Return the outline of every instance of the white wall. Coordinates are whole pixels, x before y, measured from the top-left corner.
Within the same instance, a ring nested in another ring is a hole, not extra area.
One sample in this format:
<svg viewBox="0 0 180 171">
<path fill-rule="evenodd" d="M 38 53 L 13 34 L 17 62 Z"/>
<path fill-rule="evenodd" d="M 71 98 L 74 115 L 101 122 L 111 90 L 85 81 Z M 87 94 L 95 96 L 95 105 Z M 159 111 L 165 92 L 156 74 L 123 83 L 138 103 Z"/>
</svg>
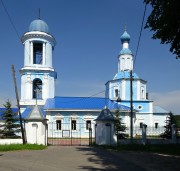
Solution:
<svg viewBox="0 0 180 171">
<path fill-rule="evenodd" d="M 41 122 L 37 122 L 37 121 L 35 122 L 26 122 L 25 125 L 26 131 L 27 143 L 30 144 L 40 144 L 47 145 L 47 132 L 45 126 L 46 125 Z"/>
<path fill-rule="evenodd" d="M 1 145 L 10 144 L 23 144 L 23 143 L 22 139 L 0 139 L 0 143 Z"/>
</svg>

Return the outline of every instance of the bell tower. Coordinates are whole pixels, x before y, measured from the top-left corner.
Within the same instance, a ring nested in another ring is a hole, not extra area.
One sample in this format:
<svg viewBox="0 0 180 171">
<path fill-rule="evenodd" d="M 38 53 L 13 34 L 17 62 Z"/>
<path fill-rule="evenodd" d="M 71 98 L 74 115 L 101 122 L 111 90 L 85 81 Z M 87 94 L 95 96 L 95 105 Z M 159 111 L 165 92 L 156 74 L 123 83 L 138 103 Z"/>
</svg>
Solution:
<svg viewBox="0 0 180 171">
<path fill-rule="evenodd" d="M 121 35 L 122 50 L 121 49 L 120 53 L 118 57 L 119 58 L 118 67 L 118 72 L 124 71 L 128 71 L 133 70 L 133 56 L 131 50 L 129 48 L 130 36 L 127 32 L 125 27 L 125 30 L 122 36 Z"/>
<path fill-rule="evenodd" d="M 44 21 L 40 19 L 36 19 L 30 23 L 29 30 L 28 32 L 24 33 L 24 34 L 21 39 L 22 42 L 24 46 L 24 64 L 23 69 L 22 67 L 20 71 L 21 77 L 21 94 L 20 105 L 23 106 L 35 105 L 36 103 L 39 105 L 44 105 L 47 98 L 54 98 L 55 92 L 55 81 L 57 77 L 57 74 L 54 69 L 52 65 L 52 63 L 53 51 L 56 44 L 55 38 L 51 35 L 49 29 L 48 25 Z"/>
</svg>

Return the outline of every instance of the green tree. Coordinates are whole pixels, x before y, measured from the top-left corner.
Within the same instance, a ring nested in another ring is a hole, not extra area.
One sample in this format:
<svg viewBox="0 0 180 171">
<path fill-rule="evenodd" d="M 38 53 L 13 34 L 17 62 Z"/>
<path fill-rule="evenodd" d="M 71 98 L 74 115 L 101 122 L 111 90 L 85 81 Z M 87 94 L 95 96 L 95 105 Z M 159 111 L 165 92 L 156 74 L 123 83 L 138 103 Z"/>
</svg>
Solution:
<svg viewBox="0 0 180 171">
<path fill-rule="evenodd" d="M 5 109 L 2 113 L 3 113 L 2 116 L 3 121 L 4 119 L 4 124 L 1 125 L 1 131 L 2 137 L 17 137 L 16 134 L 18 132 L 20 132 L 20 123 L 19 125 L 18 120 L 19 120 L 16 113 L 12 111 L 11 104 L 8 100 L 4 105 Z"/>
<path fill-rule="evenodd" d="M 174 116 L 175 118 L 177 128 L 180 128 L 180 115 L 176 115 Z"/>
<path fill-rule="evenodd" d="M 170 50 L 173 54 L 178 55 L 175 57 L 180 58 L 180 13 L 180 9 L 179 0 L 144 0 L 144 3 L 149 4 L 152 6 L 152 10 L 146 22 L 145 28 L 150 28 L 151 31 L 154 31 L 154 33 L 152 37 L 154 39 L 160 39 L 161 43 L 164 44 L 170 44 Z"/>
<path fill-rule="evenodd" d="M 120 116 L 120 110 L 118 109 L 116 109 L 114 114 L 115 116 L 115 128 L 116 134 L 118 138 L 125 138 L 125 133 L 124 132 L 126 131 L 126 127 L 124 123 L 122 122 L 122 118 Z"/>
<path fill-rule="evenodd" d="M 172 124 L 176 124 L 176 121 L 174 116 L 172 112 L 171 112 L 167 115 L 165 123 L 167 124 L 163 127 L 165 128 L 164 133 L 161 134 L 161 137 L 164 138 L 170 139 L 172 134 L 172 126 L 171 128 Z"/>
</svg>

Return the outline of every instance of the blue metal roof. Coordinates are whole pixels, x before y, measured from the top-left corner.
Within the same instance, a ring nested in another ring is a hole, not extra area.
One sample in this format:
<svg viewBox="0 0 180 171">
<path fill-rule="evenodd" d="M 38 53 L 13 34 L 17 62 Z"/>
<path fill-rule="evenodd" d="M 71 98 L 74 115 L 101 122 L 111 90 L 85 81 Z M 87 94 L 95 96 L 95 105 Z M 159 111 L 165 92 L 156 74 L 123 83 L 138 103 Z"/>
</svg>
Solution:
<svg viewBox="0 0 180 171">
<path fill-rule="evenodd" d="M 114 121 L 115 120 L 113 115 L 108 108 L 104 107 L 106 108 L 102 109 L 102 110 L 97 118 L 97 119 L 94 120 L 98 121 Z"/>
<path fill-rule="evenodd" d="M 120 51 L 119 55 L 124 55 L 125 54 L 132 55 L 132 53 L 130 49 L 128 48 L 124 48 Z"/>
<path fill-rule="evenodd" d="M 22 111 L 22 118 L 27 118 L 28 116 L 32 111 L 34 106 L 30 107 L 27 107 L 24 111 L 23 113 Z M 43 108 L 44 107 L 39 107 L 44 117 L 45 117 L 45 112 Z"/>
<path fill-rule="evenodd" d="M 113 79 L 113 80 L 126 78 L 130 78 L 130 72 L 128 71 L 121 71 L 117 73 Z M 135 73 L 131 74 L 133 75 L 133 78 L 139 79 L 138 75 Z"/>
<path fill-rule="evenodd" d="M 42 21 L 44 20 L 37 19 L 37 20 L 32 21 L 29 27 L 29 31 L 31 32 L 32 31 L 38 31 L 42 32 L 49 33 L 49 28 L 46 22 Z"/>
<path fill-rule="evenodd" d="M 5 108 L 0 108 L 0 120 L 2 120 L 3 112 L 7 109 Z M 18 108 L 11 108 L 14 113 L 17 113 L 18 112 Z"/>
<path fill-rule="evenodd" d="M 47 99 L 44 107 L 45 111 L 47 109 L 72 109 L 70 110 L 76 109 L 83 110 L 87 109 L 92 110 L 101 110 L 106 105 L 111 110 L 119 108 L 121 110 L 128 110 L 129 112 L 130 108 L 128 107 L 123 105 L 119 105 L 117 102 L 113 101 L 110 100 L 106 98 L 106 101 L 105 98 L 95 97 L 56 97 L 54 98 Z"/>
</svg>

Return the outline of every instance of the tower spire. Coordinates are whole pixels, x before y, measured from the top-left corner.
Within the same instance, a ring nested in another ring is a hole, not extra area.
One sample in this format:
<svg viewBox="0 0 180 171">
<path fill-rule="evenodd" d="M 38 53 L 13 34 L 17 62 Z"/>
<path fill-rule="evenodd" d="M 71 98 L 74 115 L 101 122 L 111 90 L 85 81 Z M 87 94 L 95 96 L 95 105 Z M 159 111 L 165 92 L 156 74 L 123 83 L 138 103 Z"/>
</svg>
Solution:
<svg viewBox="0 0 180 171">
<path fill-rule="evenodd" d="M 127 30 L 126 26 L 126 22 L 125 24 L 124 29 L 125 32 Z"/>
<path fill-rule="evenodd" d="M 38 19 L 40 19 L 40 7 L 39 10 L 39 15 Z"/>
</svg>

